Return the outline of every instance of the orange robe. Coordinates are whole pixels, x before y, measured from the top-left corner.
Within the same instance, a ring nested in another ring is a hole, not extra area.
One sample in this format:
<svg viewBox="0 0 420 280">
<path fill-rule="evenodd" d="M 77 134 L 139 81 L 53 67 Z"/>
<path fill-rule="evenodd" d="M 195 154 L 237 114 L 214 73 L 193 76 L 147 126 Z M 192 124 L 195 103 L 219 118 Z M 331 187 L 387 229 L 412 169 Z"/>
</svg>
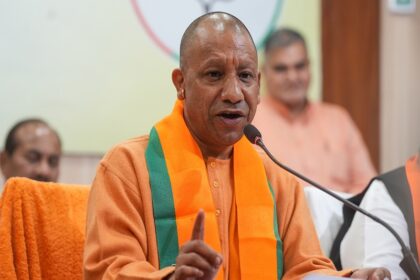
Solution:
<svg viewBox="0 0 420 280">
<path fill-rule="evenodd" d="M 170 274 L 174 268 L 170 267 L 159 270 L 158 255 L 157 250 L 149 176 L 144 155 L 148 142 L 148 136 L 143 136 L 118 145 L 109 152 L 101 162 L 91 190 L 88 207 L 86 242 L 84 256 L 84 279 L 162 279 Z M 303 190 L 295 179 L 276 166 L 266 157 L 261 154 L 268 178 L 273 188 L 276 197 L 279 231 L 283 244 L 284 279 L 299 279 L 307 273 L 319 273 L 333 275 L 348 275 L 349 271 L 336 272 L 331 261 L 322 255 L 319 244 L 304 197 Z M 229 274 L 230 263 L 235 268 L 235 257 L 237 253 L 229 238 L 230 210 L 232 201 L 233 171 L 229 160 L 223 161 L 209 158 L 206 164 L 215 207 L 218 211 L 218 224 L 224 262 L 225 275 Z"/>
</svg>

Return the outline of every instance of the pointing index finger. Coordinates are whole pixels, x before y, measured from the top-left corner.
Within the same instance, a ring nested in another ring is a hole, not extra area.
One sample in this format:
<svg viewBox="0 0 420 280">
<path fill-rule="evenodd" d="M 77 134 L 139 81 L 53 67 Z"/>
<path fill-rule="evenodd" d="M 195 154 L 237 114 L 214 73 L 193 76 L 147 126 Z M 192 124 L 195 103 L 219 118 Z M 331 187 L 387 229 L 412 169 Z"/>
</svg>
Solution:
<svg viewBox="0 0 420 280">
<path fill-rule="evenodd" d="M 204 236 L 204 224 L 205 214 L 203 210 L 201 209 L 200 209 L 196 216 L 192 233 L 191 240 L 203 240 Z"/>
</svg>

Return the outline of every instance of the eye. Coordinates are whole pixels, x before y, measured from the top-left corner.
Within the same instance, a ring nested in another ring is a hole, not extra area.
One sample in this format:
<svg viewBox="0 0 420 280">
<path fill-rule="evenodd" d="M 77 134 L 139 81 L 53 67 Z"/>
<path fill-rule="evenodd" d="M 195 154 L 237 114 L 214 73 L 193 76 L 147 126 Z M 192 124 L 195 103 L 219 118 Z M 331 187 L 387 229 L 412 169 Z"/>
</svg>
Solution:
<svg viewBox="0 0 420 280">
<path fill-rule="evenodd" d="M 215 80 L 220 79 L 223 75 L 223 73 L 219 71 L 215 70 L 211 70 L 206 73 L 206 76 L 213 80 Z"/>
<path fill-rule="evenodd" d="M 287 71 L 287 67 L 284 65 L 275 65 L 273 68 L 274 71 L 278 73 L 283 73 Z"/>
<path fill-rule="evenodd" d="M 51 168 L 52 167 L 57 167 L 59 164 L 59 156 L 51 156 L 50 158 L 49 156 L 48 162 Z"/>
<path fill-rule="evenodd" d="M 29 152 L 25 154 L 25 156 L 26 160 L 30 163 L 35 163 L 39 161 L 41 157 L 40 153 L 39 153 L 35 151 L 29 151 Z"/>
<path fill-rule="evenodd" d="M 304 62 L 298 64 L 294 67 L 298 70 L 302 70 L 306 68 L 307 64 Z"/>
<path fill-rule="evenodd" d="M 245 72 L 241 72 L 239 75 L 239 78 L 244 81 L 247 81 L 253 78 L 254 77 L 253 73 L 246 71 Z"/>
</svg>

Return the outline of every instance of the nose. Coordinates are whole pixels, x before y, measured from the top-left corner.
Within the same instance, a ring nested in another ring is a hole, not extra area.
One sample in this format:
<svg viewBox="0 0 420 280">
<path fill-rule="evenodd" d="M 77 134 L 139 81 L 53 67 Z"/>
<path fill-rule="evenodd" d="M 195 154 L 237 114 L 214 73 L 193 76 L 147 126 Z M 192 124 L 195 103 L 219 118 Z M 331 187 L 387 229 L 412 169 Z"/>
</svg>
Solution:
<svg viewBox="0 0 420 280">
<path fill-rule="evenodd" d="M 47 159 L 44 159 L 39 162 L 39 163 L 36 170 L 37 174 L 36 175 L 38 180 L 43 181 L 51 181 L 52 173 L 52 169 L 50 165 L 49 164 Z"/>
<path fill-rule="evenodd" d="M 226 79 L 221 96 L 222 96 L 222 100 L 234 104 L 244 100 L 244 95 L 242 91 L 241 85 L 238 77 L 235 77 L 231 76 Z"/>
<path fill-rule="evenodd" d="M 292 82 L 294 82 L 298 81 L 298 74 L 297 70 L 293 69 L 292 69 L 288 71 L 287 76 L 288 80 Z"/>
</svg>

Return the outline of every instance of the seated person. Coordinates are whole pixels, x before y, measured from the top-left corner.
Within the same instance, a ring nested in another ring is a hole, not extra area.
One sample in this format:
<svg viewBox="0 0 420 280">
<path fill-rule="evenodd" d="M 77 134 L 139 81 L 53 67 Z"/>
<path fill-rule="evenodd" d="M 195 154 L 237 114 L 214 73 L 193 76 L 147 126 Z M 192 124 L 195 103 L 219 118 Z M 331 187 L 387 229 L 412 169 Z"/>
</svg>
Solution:
<svg viewBox="0 0 420 280">
<path fill-rule="evenodd" d="M 58 181 L 61 152 L 61 142 L 57 132 L 44 121 L 39 119 L 25 119 L 15 124 L 9 132 L 6 138 L 4 149 L 0 154 L 0 167 L 5 180 L 11 177 L 19 176 L 20 177 L 26 177 L 34 180 L 55 182 Z"/>
<path fill-rule="evenodd" d="M 243 135 L 243 128 L 252 121 L 259 99 L 259 74 L 256 48 L 248 30 L 240 20 L 226 13 L 218 12 L 204 15 L 193 21 L 182 36 L 180 51 L 180 68 L 173 70 L 172 75 L 178 98 L 172 113 L 154 126 L 149 135 L 132 139 L 113 148 L 101 161 L 89 196 L 84 264 L 84 279 L 230 279 L 234 280 L 261 279 L 302 279 L 304 275 L 314 273 L 347 276 L 364 279 L 383 279 L 390 276 L 386 269 L 363 269 L 355 271 L 336 271 L 330 260 L 322 255 L 304 198 L 303 191 L 296 180 L 276 166 L 262 153 L 255 150 Z"/>
<path fill-rule="evenodd" d="M 310 102 L 307 95 L 311 77 L 309 60 L 305 40 L 298 32 L 290 29 L 280 29 L 271 34 L 267 40 L 265 47 L 265 61 L 262 69 L 266 84 L 267 95 L 262 100 L 255 117 L 253 123 L 262 133 L 264 142 L 271 151 L 280 161 L 324 186 L 336 191 L 350 193 L 360 193 L 372 177 L 376 174 L 361 136 L 356 126 L 347 112 L 342 108 L 336 105 Z"/>
<path fill-rule="evenodd" d="M 420 236 L 420 150 L 418 154 L 407 160 L 406 165 L 384 174 L 374 179 L 362 197 L 360 206 L 390 224 L 395 231 L 400 235 L 406 245 L 410 248 L 417 260 L 419 260 Z M 332 254 L 337 265 L 362 267 L 383 266 L 390 269 L 393 279 L 410 279 L 399 265 L 403 257 L 400 245 L 392 234 L 381 225 L 359 213 L 353 214 L 344 217 L 351 225 L 343 236 L 340 247 L 338 239 L 336 249 Z"/>
</svg>

